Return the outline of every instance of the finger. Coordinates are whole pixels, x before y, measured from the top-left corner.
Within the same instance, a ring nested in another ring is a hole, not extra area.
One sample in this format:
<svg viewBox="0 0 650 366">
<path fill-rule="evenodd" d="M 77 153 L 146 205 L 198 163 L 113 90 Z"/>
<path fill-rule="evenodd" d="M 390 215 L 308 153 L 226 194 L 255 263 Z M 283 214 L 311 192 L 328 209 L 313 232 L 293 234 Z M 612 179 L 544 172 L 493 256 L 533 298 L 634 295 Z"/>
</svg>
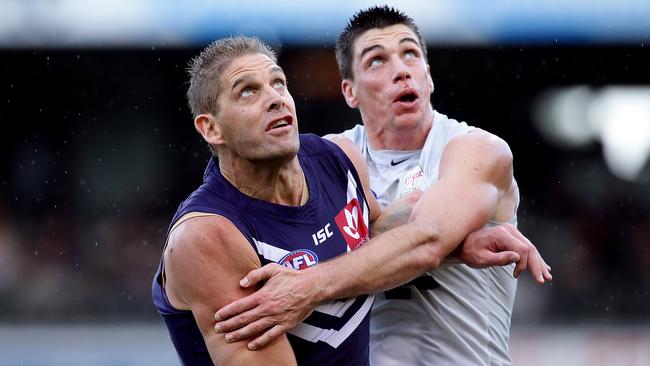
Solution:
<svg viewBox="0 0 650 366">
<path fill-rule="evenodd" d="M 541 256 L 540 256 L 542 263 L 543 267 L 543 271 L 544 279 L 547 281 L 551 281 L 552 279 L 551 271 L 551 267 L 547 264 Z"/>
<path fill-rule="evenodd" d="M 531 245 L 530 249 L 531 253 L 529 256 L 530 260 L 530 266 L 529 264 L 530 271 L 533 276 L 535 280 L 539 285 L 544 283 L 542 259 L 535 247 Z"/>
<path fill-rule="evenodd" d="M 214 318 L 218 322 L 225 320 L 249 310 L 261 304 L 261 296 L 259 296 L 257 292 L 247 296 L 239 299 L 225 306 L 217 311 Z"/>
<path fill-rule="evenodd" d="M 529 253 L 530 263 L 529 261 L 530 272 L 533 276 L 538 284 L 544 284 L 544 280 L 551 275 L 546 267 L 548 267 L 546 263 L 537 249 L 524 235 L 513 227 L 512 230 L 513 235 L 514 235 L 521 240 L 528 246 L 530 254 Z"/>
<path fill-rule="evenodd" d="M 551 273 L 549 272 L 545 272 L 544 277 L 546 281 L 552 281 L 553 279 L 553 277 Z"/>
<path fill-rule="evenodd" d="M 547 280 L 551 280 L 550 267 L 546 264 L 534 245 L 522 234 L 513 226 L 509 226 L 510 231 L 513 235 L 526 244 L 529 249 L 530 254 L 528 255 L 529 259 L 527 262 L 529 265 L 530 271 L 537 283 L 542 284 Z M 518 277 L 524 270 L 516 267 L 515 273 L 516 271 L 515 277 Z"/>
<path fill-rule="evenodd" d="M 251 271 L 240 281 L 240 286 L 245 288 L 250 287 L 260 282 L 268 279 L 278 272 L 282 267 L 274 263 L 271 263 Z"/>
<path fill-rule="evenodd" d="M 483 257 L 484 262 L 485 266 L 504 266 L 513 263 L 515 263 L 520 260 L 519 254 L 513 251 L 505 251 L 499 252 L 485 251 Z"/>
<path fill-rule="evenodd" d="M 540 264 L 542 268 L 542 275 L 545 282 L 547 281 L 551 281 L 552 280 L 552 276 L 549 270 L 548 271 L 549 266 L 548 266 L 540 255 Z"/>
<path fill-rule="evenodd" d="M 234 331 L 242 328 L 249 325 L 254 322 L 258 321 L 262 317 L 257 310 L 258 310 L 258 306 L 254 308 L 242 313 L 223 320 L 219 321 L 215 324 L 215 330 L 219 333 L 226 333 Z"/>
<path fill-rule="evenodd" d="M 517 278 L 528 268 L 529 262 L 529 251 L 524 249 L 520 254 L 520 259 L 517 263 L 514 270 L 514 277 Z"/>
<path fill-rule="evenodd" d="M 503 251 L 514 251 L 520 256 L 513 271 L 513 277 L 518 278 L 523 271 L 528 267 L 528 249 L 525 243 L 514 234 L 518 231 L 511 225 L 502 225 L 500 231 L 495 231 L 501 236 L 493 240 L 496 249 Z"/>
<path fill-rule="evenodd" d="M 249 350 L 257 350 L 264 347 L 279 337 L 286 332 L 288 328 L 282 325 L 275 325 L 254 340 L 249 342 L 247 346 Z"/>
<path fill-rule="evenodd" d="M 530 259 L 531 260 L 536 259 L 531 256 L 531 246 L 536 253 L 536 249 L 532 243 L 513 225 L 506 225 L 503 227 L 507 228 L 511 235 L 519 241 L 519 243 L 523 244 L 524 248 L 521 259 L 518 263 L 513 273 L 515 278 L 519 277 L 531 263 Z M 535 269 L 531 267 L 530 269 L 533 276 L 537 279 L 537 273 L 534 272 Z M 538 272 L 541 273 L 541 270 Z M 531 262 L 534 263 L 535 261 Z"/>
<path fill-rule="evenodd" d="M 552 268 L 547 264 L 543 258 L 542 257 L 542 261 L 545 268 L 548 272 L 551 272 Z M 541 255 L 540 256 L 541 258 Z"/>
<path fill-rule="evenodd" d="M 226 342 L 231 343 L 243 340 L 260 334 L 274 325 L 269 318 L 262 318 L 244 326 L 242 328 L 231 331 L 226 331 L 225 338 Z"/>
<path fill-rule="evenodd" d="M 552 276 L 549 270 L 548 271 L 548 267 L 542 260 L 542 274 L 545 281 L 549 281 L 552 280 Z"/>
</svg>

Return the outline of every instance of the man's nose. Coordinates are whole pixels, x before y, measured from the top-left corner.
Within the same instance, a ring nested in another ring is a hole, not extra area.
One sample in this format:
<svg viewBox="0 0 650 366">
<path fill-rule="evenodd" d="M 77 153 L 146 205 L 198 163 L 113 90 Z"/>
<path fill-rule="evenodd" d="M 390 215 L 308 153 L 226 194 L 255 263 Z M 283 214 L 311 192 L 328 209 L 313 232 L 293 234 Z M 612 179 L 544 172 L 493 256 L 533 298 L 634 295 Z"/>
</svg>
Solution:
<svg viewBox="0 0 650 366">
<path fill-rule="evenodd" d="M 268 110 L 281 110 L 284 105 L 284 100 L 282 95 L 275 89 L 271 87 L 267 87 L 268 91 L 267 90 L 269 97 L 268 106 Z"/>
<path fill-rule="evenodd" d="M 407 66 L 401 58 L 397 57 L 395 57 L 395 59 L 393 63 L 394 69 L 394 73 L 393 82 L 395 83 L 400 81 L 407 80 L 411 78 L 411 75 L 409 70 Z"/>
</svg>

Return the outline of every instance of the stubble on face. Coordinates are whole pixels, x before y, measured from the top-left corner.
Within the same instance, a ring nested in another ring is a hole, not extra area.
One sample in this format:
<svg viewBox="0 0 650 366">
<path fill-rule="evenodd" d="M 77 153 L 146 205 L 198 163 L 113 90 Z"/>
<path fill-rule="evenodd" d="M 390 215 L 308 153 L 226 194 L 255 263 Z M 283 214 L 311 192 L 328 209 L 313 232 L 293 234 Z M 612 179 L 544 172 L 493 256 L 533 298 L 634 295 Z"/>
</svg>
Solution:
<svg viewBox="0 0 650 366">
<path fill-rule="evenodd" d="M 250 54 L 235 58 L 224 68 L 220 82 L 218 101 L 219 111 L 215 117 L 223 136 L 225 153 L 236 159 L 240 158 L 253 162 L 266 162 L 291 160 L 297 153 L 299 147 L 298 128 L 294 102 L 286 86 L 286 78 L 281 68 L 267 56 L 262 54 Z"/>
</svg>

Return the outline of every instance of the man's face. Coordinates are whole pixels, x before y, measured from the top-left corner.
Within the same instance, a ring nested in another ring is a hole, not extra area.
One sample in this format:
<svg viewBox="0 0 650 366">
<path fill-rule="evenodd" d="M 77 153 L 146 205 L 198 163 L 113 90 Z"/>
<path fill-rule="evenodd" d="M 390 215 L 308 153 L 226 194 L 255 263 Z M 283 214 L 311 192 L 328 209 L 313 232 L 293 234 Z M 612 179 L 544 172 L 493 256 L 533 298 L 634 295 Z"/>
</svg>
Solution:
<svg viewBox="0 0 650 366">
<path fill-rule="evenodd" d="M 398 131 L 421 126 L 431 116 L 430 95 L 433 91 L 433 84 L 428 67 L 416 35 L 407 26 L 399 24 L 383 28 L 376 28 L 366 31 L 354 41 L 352 70 L 355 81 L 343 80 L 343 90 L 349 105 L 359 108 L 365 124 L 384 130 Z M 346 92 L 346 82 L 348 87 Z"/>
<path fill-rule="evenodd" d="M 298 128 L 294 102 L 286 86 L 286 78 L 281 68 L 266 55 L 257 53 L 238 57 L 232 60 L 223 71 L 220 79 L 219 94 L 217 101 L 219 113 L 215 116 L 220 129 L 223 143 L 233 153 L 245 159 L 253 161 L 285 159 L 292 159 L 299 149 Z"/>
</svg>

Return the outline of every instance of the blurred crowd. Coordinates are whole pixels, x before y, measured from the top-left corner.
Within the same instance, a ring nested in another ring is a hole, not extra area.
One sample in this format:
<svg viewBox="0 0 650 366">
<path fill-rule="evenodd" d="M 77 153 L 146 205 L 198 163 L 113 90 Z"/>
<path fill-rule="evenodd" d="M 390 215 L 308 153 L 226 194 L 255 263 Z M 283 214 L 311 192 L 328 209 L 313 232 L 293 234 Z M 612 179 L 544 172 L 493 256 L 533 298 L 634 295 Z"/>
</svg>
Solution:
<svg viewBox="0 0 650 366">
<path fill-rule="evenodd" d="M 162 50 L 32 51 L 0 51 L 0 120 L 4 130 L 0 159 L 0 299 L 0 323 L 48 322 L 138 322 L 158 319 L 150 300 L 150 283 L 159 261 L 169 221 L 181 200 L 200 182 L 209 153 L 192 127 L 190 114 L 184 103 L 185 64 L 197 50 Z M 532 125 L 530 112 L 536 96 L 550 86 L 589 83 L 593 85 L 650 83 L 646 67 L 650 60 L 645 50 L 612 48 L 606 54 L 600 49 L 527 49 L 515 47 L 480 49 L 430 49 L 429 54 L 436 91 L 432 99 L 437 110 L 495 133 L 508 141 L 515 155 L 515 174 L 521 188 L 520 228 L 537 246 L 553 268 L 554 282 L 540 287 L 525 275 L 520 281 L 513 325 L 547 324 L 634 324 L 650 320 L 650 201 L 649 166 L 637 182 L 626 182 L 615 177 L 606 169 L 598 143 L 574 150 L 555 146 L 544 140 Z M 286 49 L 280 54 L 298 110 L 301 131 L 322 134 L 348 128 L 359 120 L 356 112 L 348 109 L 339 94 L 339 80 L 331 48 L 319 49 Z"/>
</svg>

